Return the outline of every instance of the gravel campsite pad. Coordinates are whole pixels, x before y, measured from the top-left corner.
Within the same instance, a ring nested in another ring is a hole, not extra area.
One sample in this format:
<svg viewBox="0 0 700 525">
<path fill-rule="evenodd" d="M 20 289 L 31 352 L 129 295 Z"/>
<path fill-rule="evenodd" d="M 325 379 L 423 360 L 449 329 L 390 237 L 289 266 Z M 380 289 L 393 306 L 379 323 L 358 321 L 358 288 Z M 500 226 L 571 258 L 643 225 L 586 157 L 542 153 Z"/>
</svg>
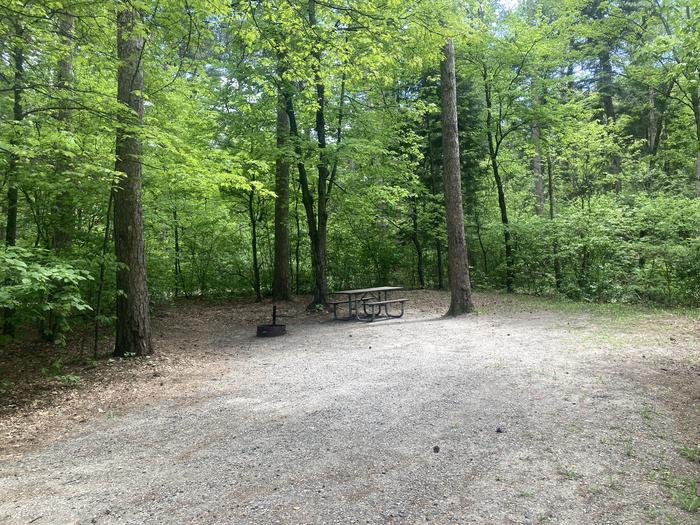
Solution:
<svg viewBox="0 0 700 525">
<path fill-rule="evenodd" d="M 134 376 L 124 392 L 125 372 L 108 382 L 86 379 L 35 407 L 23 405 L 2 414 L 0 473 L 0 523 L 221 523 L 244 524 L 360 523 L 587 524 L 698 523 L 700 464 L 700 325 L 693 315 L 616 307 L 586 307 L 524 297 L 478 294 L 478 314 L 453 319 L 443 318 L 449 296 L 436 292 L 411 292 L 405 318 L 372 323 L 332 322 L 327 314 L 304 315 L 298 303 L 286 321 L 288 335 L 272 339 L 255 339 L 255 323 L 265 321 L 270 306 L 203 305 L 174 307 L 155 320 L 159 356 L 133 363 Z M 164 358 L 179 363 L 171 369 L 161 364 Z"/>
</svg>

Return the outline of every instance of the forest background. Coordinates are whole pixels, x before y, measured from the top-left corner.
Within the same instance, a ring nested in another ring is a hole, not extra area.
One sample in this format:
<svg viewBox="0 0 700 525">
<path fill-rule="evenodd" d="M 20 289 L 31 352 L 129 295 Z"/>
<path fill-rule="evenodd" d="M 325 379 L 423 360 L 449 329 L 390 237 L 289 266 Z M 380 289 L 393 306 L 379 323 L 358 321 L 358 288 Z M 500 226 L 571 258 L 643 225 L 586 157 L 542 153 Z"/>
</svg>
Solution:
<svg viewBox="0 0 700 525">
<path fill-rule="evenodd" d="M 0 241 L 0 303 L 5 337 L 20 336 L 32 325 L 44 339 L 61 341 L 71 326 L 94 322 L 95 334 L 111 330 L 128 297 L 144 310 L 177 297 L 223 298 L 314 293 L 314 303 L 326 302 L 328 290 L 377 284 L 442 288 L 447 281 L 440 114 L 440 62 L 446 37 L 455 42 L 464 217 L 473 286 L 599 302 L 637 302 L 700 306 L 700 0 L 526 0 L 506 4 L 465 0 L 132 0 L 0 0 Z M 143 226 L 143 240 L 131 236 Z"/>
</svg>

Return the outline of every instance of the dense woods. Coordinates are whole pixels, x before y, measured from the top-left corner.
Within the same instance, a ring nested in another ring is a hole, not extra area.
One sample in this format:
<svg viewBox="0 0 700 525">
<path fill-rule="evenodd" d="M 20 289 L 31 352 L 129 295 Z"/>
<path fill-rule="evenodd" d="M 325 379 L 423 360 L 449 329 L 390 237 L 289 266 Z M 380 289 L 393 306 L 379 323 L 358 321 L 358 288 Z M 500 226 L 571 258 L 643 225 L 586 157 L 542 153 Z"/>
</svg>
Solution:
<svg viewBox="0 0 700 525">
<path fill-rule="evenodd" d="M 463 0 L 172 0 L 167 2 L 107 0 L 0 0 L 0 213 L 4 248 L 0 250 L 0 305 L 6 337 L 33 325 L 47 340 L 59 340 L 74 324 L 93 325 L 95 336 L 116 329 L 118 355 L 150 353 L 149 307 L 177 297 L 219 297 L 312 294 L 314 304 L 324 303 L 332 289 L 378 284 L 441 288 L 456 278 L 469 288 L 467 270 L 449 280 L 445 199 L 448 162 L 459 167 L 465 232 L 472 286 L 536 294 L 559 294 L 576 300 L 699 305 L 700 297 L 700 0 L 524 0 L 504 3 Z M 458 137 L 442 137 L 440 66 L 448 39 L 454 43 Z"/>
</svg>

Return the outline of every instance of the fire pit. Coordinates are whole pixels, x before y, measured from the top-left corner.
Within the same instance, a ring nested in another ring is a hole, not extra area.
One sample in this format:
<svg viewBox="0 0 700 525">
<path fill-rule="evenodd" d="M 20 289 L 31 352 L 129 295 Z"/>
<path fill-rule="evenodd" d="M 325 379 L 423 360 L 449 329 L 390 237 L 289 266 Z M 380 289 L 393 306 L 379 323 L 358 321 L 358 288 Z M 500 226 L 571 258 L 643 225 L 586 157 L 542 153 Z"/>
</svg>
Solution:
<svg viewBox="0 0 700 525">
<path fill-rule="evenodd" d="M 257 325 L 257 337 L 274 337 L 284 335 L 286 332 L 286 325 L 282 324 L 277 324 L 276 319 L 277 321 L 276 305 L 273 305 L 272 314 L 272 324 Z"/>
</svg>

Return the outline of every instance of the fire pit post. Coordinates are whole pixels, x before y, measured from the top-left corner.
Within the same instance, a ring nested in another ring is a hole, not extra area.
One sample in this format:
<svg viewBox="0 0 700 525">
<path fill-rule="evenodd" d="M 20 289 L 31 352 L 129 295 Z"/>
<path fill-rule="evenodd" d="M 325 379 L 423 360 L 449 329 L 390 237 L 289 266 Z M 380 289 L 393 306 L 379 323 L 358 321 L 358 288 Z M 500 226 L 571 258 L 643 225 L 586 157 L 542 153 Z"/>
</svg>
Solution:
<svg viewBox="0 0 700 525">
<path fill-rule="evenodd" d="M 272 324 L 265 324 L 257 326 L 257 337 L 272 337 L 284 335 L 286 332 L 286 325 L 282 324 L 277 324 L 277 309 L 276 305 L 273 305 L 272 312 Z"/>
</svg>

